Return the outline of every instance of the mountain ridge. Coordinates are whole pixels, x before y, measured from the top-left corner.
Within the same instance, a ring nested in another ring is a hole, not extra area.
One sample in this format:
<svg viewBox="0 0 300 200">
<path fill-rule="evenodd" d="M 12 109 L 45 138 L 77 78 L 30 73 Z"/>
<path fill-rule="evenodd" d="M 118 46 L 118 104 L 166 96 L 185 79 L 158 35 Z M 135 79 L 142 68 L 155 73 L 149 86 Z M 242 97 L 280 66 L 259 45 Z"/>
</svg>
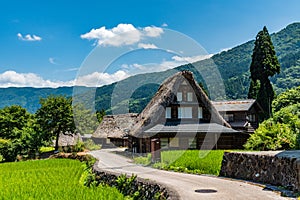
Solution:
<svg viewBox="0 0 300 200">
<path fill-rule="evenodd" d="M 209 59 L 198 61 L 194 63 L 180 66 L 166 71 L 135 75 L 119 82 L 97 88 L 95 96 L 95 106 L 96 110 L 105 110 L 109 113 L 140 112 L 149 101 L 158 89 L 160 83 L 167 78 L 178 71 L 189 70 L 193 72 L 196 80 L 204 85 L 204 88 L 210 88 L 217 89 L 223 85 L 219 82 L 212 86 L 206 83 L 199 72 L 204 69 L 208 70 L 209 67 L 216 66 L 220 73 L 225 87 L 225 95 L 218 96 L 211 94 L 211 99 L 242 99 L 247 98 L 247 94 L 249 85 L 249 68 L 251 61 L 251 57 L 254 45 L 254 39 L 244 43 L 225 51 L 215 54 Z M 275 90 L 278 94 L 289 88 L 300 85 L 300 23 L 296 22 L 289 25 L 276 33 L 272 33 L 271 36 L 281 67 L 281 73 L 271 78 Z M 49 94 L 72 96 L 74 87 L 42 88 L 30 88 L 32 87 L 16 88 L 0 88 L 0 97 L 1 103 L 0 107 L 16 104 L 20 105 L 33 113 L 39 108 L 39 98 L 48 96 Z M 125 84 L 126 90 L 120 91 L 119 97 L 116 99 L 114 91 Z M 88 88 L 82 87 L 82 92 L 90 90 Z M 114 105 L 113 98 L 119 101 Z"/>
</svg>

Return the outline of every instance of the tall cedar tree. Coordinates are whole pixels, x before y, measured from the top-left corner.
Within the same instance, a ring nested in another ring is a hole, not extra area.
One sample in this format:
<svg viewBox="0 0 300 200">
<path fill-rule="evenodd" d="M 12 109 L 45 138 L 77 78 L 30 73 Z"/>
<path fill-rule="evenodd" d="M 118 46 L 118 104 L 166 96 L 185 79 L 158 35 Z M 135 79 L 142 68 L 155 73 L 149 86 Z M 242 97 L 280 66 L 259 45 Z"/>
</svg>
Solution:
<svg viewBox="0 0 300 200">
<path fill-rule="evenodd" d="M 58 150 L 58 146 L 59 136 L 61 134 L 70 134 L 75 132 L 75 126 L 73 118 L 72 104 L 72 100 L 71 98 L 67 98 L 63 96 L 48 96 L 50 97 L 40 99 L 41 108 L 37 111 L 36 115 L 38 124 L 40 125 L 42 131 L 49 134 L 56 139 L 55 146 L 55 150 Z"/>
<path fill-rule="evenodd" d="M 263 119 L 269 118 L 271 115 L 271 104 L 275 94 L 269 78 L 276 74 L 280 73 L 280 65 L 278 61 L 274 47 L 272 43 L 271 38 L 266 27 L 264 27 L 263 30 L 258 33 L 256 37 L 255 45 L 252 56 L 252 61 L 250 66 L 251 78 L 251 85 L 249 89 L 248 96 L 249 98 L 253 98 L 257 99 L 258 103 L 260 104 L 264 111 Z"/>
</svg>

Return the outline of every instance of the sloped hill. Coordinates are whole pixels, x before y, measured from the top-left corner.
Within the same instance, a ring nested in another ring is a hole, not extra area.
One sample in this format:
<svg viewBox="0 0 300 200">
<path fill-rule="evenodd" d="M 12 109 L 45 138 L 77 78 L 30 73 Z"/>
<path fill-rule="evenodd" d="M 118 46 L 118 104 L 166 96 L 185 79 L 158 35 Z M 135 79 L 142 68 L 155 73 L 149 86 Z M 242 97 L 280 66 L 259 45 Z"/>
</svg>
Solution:
<svg viewBox="0 0 300 200">
<path fill-rule="evenodd" d="M 247 97 L 249 82 L 249 68 L 251 61 L 251 57 L 254 45 L 254 40 L 252 40 L 226 51 L 214 55 L 211 59 L 198 61 L 192 64 L 183 65 L 171 70 L 160 72 L 144 74 L 133 76 L 119 82 L 97 88 L 95 96 L 95 108 L 98 110 L 104 109 L 109 113 L 117 113 L 140 112 L 150 100 L 157 90 L 161 82 L 179 70 L 189 70 L 193 72 L 197 81 L 202 83 L 206 87 L 218 90 L 220 83 L 214 83 L 214 85 L 210 85 L 204 81 L 199 71 L 205 70 L 209 71 L 210 67 L 215 63 L 222 77 L 225 87 L 226 95 L 216 95 L 221 93 L 210 94 L 212 99 L 243 99 Z M 271 35 L 272 40 L 281 66 L 281 73 L 271 79 L 275 89 L 278 94 L 289 88 L 300 85 L 300 23 L 293 23 L 280 31 Z M 62 94 L 67 96 L 71 96 L 73 91 L 73 87 L 63 87 L 59 88 L 0 88 L 0 98 L 1 102 L 0 107 L 16 104 L 23 106 L 31 112 L 35 112 L 39 105 L 39 98 L 47 96 L 51 94 Z M 87 88 L 82 87 L 84 92 Z"/>
</svg>

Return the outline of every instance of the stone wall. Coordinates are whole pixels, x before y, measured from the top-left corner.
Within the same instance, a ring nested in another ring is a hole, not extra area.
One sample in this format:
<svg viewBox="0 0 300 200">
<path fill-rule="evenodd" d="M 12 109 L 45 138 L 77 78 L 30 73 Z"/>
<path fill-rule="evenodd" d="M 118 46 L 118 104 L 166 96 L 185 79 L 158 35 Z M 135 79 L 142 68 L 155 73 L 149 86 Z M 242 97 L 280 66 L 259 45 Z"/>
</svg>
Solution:
<svg viewBox="0 0 300 200">
<path fill-rule="evenodd" d="M 134 180 L 133 188 L 135 190 L 140 192 L 138 193 L 142 193 L 143 199 L 148 200 L 157 199 L 157 194 L 161 194 L 159 199 L 163 199 L 178 200 L 179 198 L 178 193 L 175 191 L 161 184 L 157 183 L 153 181 L 142 179 L 138 177 L 137 178 L 135 182 Z M 107 184 L 110 186 L 116 186 L 116 181 L 121 174 L 108 171 L 102 169 L 98 167 L 98 162 L 100 161 L 98 161 L 94 164 L 93 169 L 93 173 L 95 173 L 96 177 L 96 181 Z"/>
<path fill-rule="evenodd" d="M 250 180 L 263 183 L 286 187 L 286 188 L 295 192 L 300 192 L 300 151 L 264 151 L 262 152 L 225 152 L 224 155 L 220 175 L 228 177 L 241 179 Z"/>
</svg>

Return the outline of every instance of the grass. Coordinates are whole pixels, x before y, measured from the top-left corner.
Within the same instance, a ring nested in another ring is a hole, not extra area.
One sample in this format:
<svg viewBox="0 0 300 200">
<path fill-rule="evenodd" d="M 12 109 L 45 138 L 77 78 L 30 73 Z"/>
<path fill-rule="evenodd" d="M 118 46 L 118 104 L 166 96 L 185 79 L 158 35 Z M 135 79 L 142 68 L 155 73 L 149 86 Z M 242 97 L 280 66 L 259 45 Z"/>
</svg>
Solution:
<svg viewBox="0 0 300 200">
<path fill-rule="evenodd" d="M 79 183 L 81 177 L 84 173 L 85 166 L 86 165 L 76 160 L 62 159 L 51 159 L 47 160 L 41 160 L 11 163 L 6 163 L 0 164 L 0 199 L 55 199 L 62 199 L 66 200 L 77 199 L 112 199 L 110 200 L 119 199 L 124 199 L 123 195 L 119 193 L 117 189 L 103 186 L 88 188 Z"/>
<path fill-rule="evenodd" d="M 40 147 L 39 151 L 42 153 L 51 152 L 49 151 L 53 151 L 56 149 L 53 147 Z"/>
<path fill-rule="evenodd" d="M 172 151 L 161 151 L 161 162 L 155 163 L 152 166 L 156 168 L 167 170 L 171 170 L 181 172 L 191 173 L 198 174 L 204 174 L 219 175 L 220 170 L 223 156 L 224 152 L 223 150 L 212 150 L 208 151 L 204 150 L 176 150 Z M 146 165 L 150 164 L 151 160 L 151 156 L 150 154 L 146 157 L 139 157 L 135 158 L 135 163 Z"/>
</svg>

